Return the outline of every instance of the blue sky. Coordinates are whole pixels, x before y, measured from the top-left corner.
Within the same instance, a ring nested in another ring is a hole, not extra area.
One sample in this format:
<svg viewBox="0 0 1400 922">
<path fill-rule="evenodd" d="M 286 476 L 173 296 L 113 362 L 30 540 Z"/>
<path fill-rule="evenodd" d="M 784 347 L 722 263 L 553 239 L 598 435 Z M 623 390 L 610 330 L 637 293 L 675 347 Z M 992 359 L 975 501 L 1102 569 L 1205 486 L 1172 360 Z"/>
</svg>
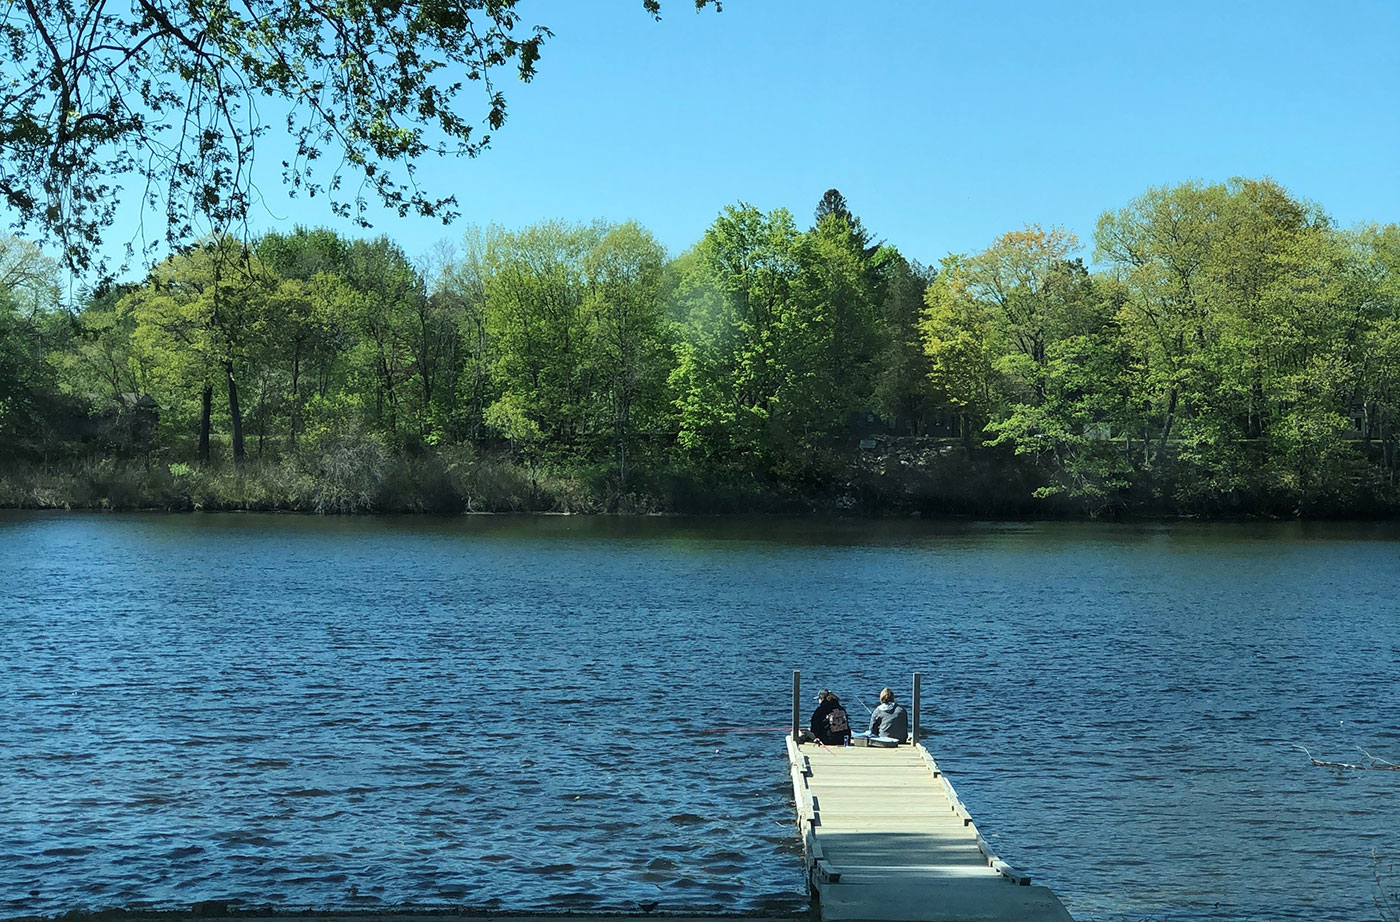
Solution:
<svg viewBox="0 0 1400 922">
<path fill-rule="evenodd" d="M 829 0 L 725 0 L 723 13 L 694 13 L 689 0 L 663 0 L 663 22 L 653 23 L 636 0 L 521 0 L 523 18 L 552 28 L 536 80 L 527 86 L 503 72 L 510 120 L 479 159 L 436 161 L 422 171 L 434 189 L 456 193 L 466 222 L 515 227 L 546 219 L 637 219 L 675 253 L 694 243 L 724 205 L 742 200 L 766 209 L 787 206 L 804 227 L 824 189 L 838 187 L 869 229 L 921 262 L 984 247 L 998 234 L 1032 222 L 1069 227 L 1090 247 L 1096 217 L 1156 184 L 1270 175 L 1297 195 L 1320 202 L 1341 225 L 1400 219 L 1400 2 L 1065 3 L 833 2 Z M 286 200 L 269 168 L 255 222 L 258 230 L 321 223 L 358 234 L 312 202 Z M 439 222 L 379 215 L 372 233 L 388 233 L 414 255 L 460 232 Z"/>
</svg>

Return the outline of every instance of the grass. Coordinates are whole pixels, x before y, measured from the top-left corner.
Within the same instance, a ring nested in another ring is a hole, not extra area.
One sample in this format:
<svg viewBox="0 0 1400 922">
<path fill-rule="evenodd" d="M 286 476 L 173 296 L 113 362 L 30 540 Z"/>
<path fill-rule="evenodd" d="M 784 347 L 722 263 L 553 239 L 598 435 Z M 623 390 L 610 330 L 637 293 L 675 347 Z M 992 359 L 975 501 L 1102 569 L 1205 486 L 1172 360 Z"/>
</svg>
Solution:
<svg viewBox="0 0 1400 922">
<path fill-rule="evenodd" d="M 482 458 L 463 450 L 394 456 L 373 441 L 334 445 L 312 457 L 204 465 L 134 460 L 88 459 L 42 464 L 11 465 L 0 470 L 0 507 L 42 509 L 208 511 L 283 511 L 320 514 L 406 513 L 442 514 L 555 512 L 601 514 L 645 514 L 675 512 L 737 511 L 765 507 L 758 490 L 736 491 L 680 474 L 639 472 L 624 491 L 608 467 L 549 465 L 529 467 L 501 458 Z"/>
</svg>

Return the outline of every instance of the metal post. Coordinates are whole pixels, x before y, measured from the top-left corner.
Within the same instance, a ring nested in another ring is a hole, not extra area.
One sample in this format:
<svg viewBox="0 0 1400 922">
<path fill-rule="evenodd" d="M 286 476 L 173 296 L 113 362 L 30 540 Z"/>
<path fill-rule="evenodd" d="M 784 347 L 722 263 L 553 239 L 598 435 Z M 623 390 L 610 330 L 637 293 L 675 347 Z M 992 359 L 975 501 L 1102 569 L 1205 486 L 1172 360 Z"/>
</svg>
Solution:
<svg viewBox="0 0 1400 922">
<path fill-rule="evenodd" d="M 920 704 L 921 682 L 921 673 L 914 671 L 913 676 L 912 698 L 911 705 L 911 743 L 917 745 L 920 741 Z"/>
<path fill-rule="evenodd" d="M 800 726 L 800 670 L 793 670 L 792 699 L 792 738 L 794 742 L 799 742 Z"/>
</svg>

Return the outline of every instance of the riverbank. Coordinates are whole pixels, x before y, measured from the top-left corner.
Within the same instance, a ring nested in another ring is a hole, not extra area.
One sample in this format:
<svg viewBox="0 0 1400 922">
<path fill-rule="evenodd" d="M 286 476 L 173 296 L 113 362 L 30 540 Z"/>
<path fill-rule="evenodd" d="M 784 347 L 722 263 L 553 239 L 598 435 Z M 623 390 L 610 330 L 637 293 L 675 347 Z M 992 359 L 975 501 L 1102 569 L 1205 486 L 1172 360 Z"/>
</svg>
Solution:
<svg viewBox="0 0 1400 922">
<path fill-rule="evenodd" d="M 1354 479 L 1346 489 L 1307 495 L 1276 479 L 1264 465 L 1228 490 L 1201 481 L 1202 472 L 1181 463 L 1097 488 L 1064 489 L 1037 460 L 989 445 L 969 448 L 951 439 L 884 440 L 871 449 L 814 457 L 802 468 L 780 470 L 656 462 L 635 464 L 623 483 L 611 465 L 589 465 L 565 458 L 524 463 L 508 454 L 484 455 L 462 449 L 431 449 L 409 454 L 390 454 L 376 442 L 343 445 L 319 455 L 200 465 L 151 459 L 80 458 L 48 463 L 13 463 L 0 469 L 0 508 L 138 511 L 274 511 L 319 514 L 397 514 L 546 513 L 636 515 L 672 514 L 691 515 L 765 514 L 876 517 L 965 517 L 1011 519 L 1391 519 L 1400 514 L 1400 491 L 1385 481 Z"/>
<path fill-rule="evenodd" d="M 635 467 L 624 486 L 610 467 L 558 462 L 526 465 L 505 457 L 480 457 L 468 452 L 432 451 L 409 455 L 389 455 L 369 445 L 316 457 L 204 465 L 135 460 L 83 459 L 47 464 L 12 465 L 0 470 L 0 508 L 142 511 L 279 511 L 320 514 L 469 513 L 670 514 L 724 514 L 969 515 L 995 517 L 1063 516 L 1076 514 L 1072 505 L 1036 499 L 1024 474 L 990 459 L 937 454 L 912 464 L 906 459 L 826 458 L 802 471 L 777 474 L 767 471 L 673 466 Z"/>
</svg>

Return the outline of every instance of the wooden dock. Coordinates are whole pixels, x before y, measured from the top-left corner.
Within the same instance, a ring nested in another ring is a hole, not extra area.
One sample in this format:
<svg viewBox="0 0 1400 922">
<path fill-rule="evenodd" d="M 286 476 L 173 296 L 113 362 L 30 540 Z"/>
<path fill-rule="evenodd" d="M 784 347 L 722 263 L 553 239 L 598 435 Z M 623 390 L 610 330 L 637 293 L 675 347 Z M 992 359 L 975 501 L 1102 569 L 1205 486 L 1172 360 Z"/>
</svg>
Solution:
<svg viewBox="0 0 1400 922">
<path fill-rule="evenodd" d="M 1051 890 L 1036 885 L 996 856 L 930 754 L 921 744 L 894 748 L 827 747 L 814 743 L 797 744 L 791 737 L 787 742 L 797 814 L 812 888 L 823 922 L 1072 922 L 1071 916 Z"/>
</svg>

